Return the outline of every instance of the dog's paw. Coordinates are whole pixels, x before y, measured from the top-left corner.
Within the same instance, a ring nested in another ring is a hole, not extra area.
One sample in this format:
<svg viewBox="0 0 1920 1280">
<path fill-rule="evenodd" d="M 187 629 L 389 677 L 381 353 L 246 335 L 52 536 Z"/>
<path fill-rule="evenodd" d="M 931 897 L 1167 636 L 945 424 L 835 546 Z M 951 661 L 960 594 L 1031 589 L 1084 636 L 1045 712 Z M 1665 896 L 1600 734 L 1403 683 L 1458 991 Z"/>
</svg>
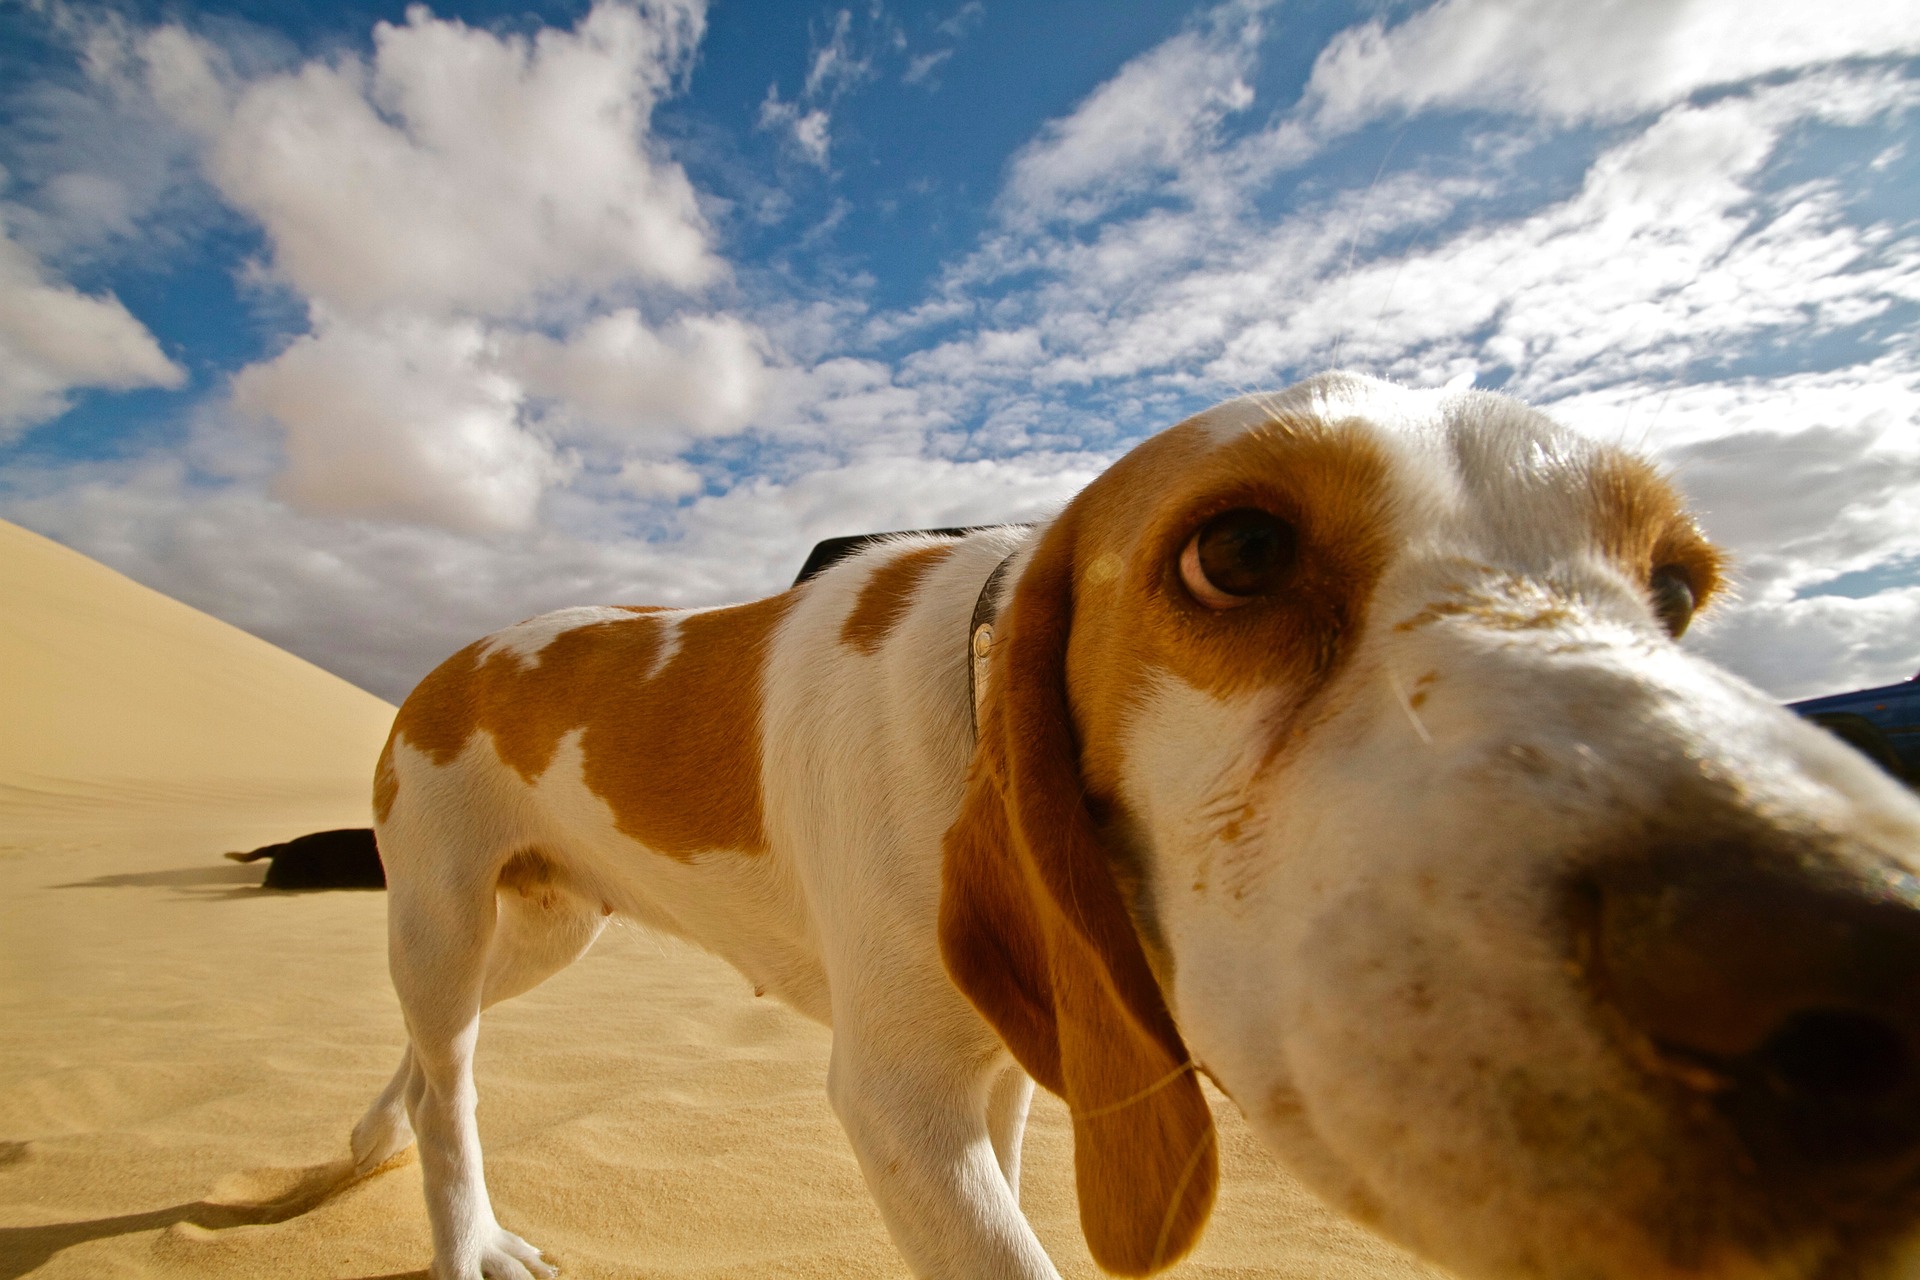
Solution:
<svg viewBox="0 0 1920 1280">
<path fill-rule="evenodd" d="M 403 1108 L 397 1106 L 383 1111 L 375 1111 L 357 1125 L 351 1136 L 353 1176 L 357 1178 L 368 1176 L 410 1150 L 414 1143 L 414 1134 Z"/>
<path fill-rule="evenodd" d="M 492 1240 L 481 1250 L 480 1273 L 484 1280 L 551 1280 L 558 1271 L 544 1260 L 541 1251 L 514 1234 L 503 1229 L 496 1229 Z"/>
</svg>

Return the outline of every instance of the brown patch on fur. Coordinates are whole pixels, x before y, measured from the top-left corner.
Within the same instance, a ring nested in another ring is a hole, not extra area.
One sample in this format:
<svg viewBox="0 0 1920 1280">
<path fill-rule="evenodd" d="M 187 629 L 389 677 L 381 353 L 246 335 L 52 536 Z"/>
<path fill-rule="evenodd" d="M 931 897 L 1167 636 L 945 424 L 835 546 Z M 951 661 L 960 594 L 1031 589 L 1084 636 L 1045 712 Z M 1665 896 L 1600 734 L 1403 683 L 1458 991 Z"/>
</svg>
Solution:
<svg viewBox="0 0 1920 1280">
<path fill-rule="evenodd" d="M 1648 461 L 1626 454 L 1613 452 L 1594 465 L 1590 474 L 1590 487 L 1597 513 L 1597 532 L 1602 550 L 1636 581 L 1645 584 L 1654 570 L 1671 566 L 1682 570 L 1692 591 L 1697 613 L 1704 610 L 1724 579 L 1725 555 L 1704 537 L 1676 490 Z"/>
<path fill-rule="evenodd" d="M 840 637 L 842 643 L 864 654 L 875 654 L 907 610 L 922 579 L 952 552 L 953 543 L 916 547 L 886 561 L 871 572 L 841 630 Z"/>
<path fill-rule="evenodd" d="M 399 785 L 392 758 L 394 740 L 397 735 L 397 729 L 390 732 L 377 761 L 373 782 L 373 812 L 377 823 L 383 823 L 387 821 L 397 797 Z"/>
<path fill-rule="evenodd" d="M 795 597 L 791 592 L 749 604 L 687 616 L 679 624 L 680 647 L 659 674 L 625 698 L 616 686 L 611 691 L 619 713 L 601 713 L 588 722 L 585 743 L 587 785 L 613 805 L 621 829 L 659 850 L 682 857 L 707 849 L 767 850 L 761 803 L 761 678 L 773 632 Z"/>
<path fill-rule="evenodd" d="M 1551 630 L 1563 627 L 1576 619 L 1576 614 L 1565 598 L 1542 586 L 1537 580 L 1524 574 L 1509 573 L 1493 576 L 1469 593 L 1455 585 L 1462 594 L 1426 605 L 1417 613 L 1396 623 L 1393 630 L 1403 632 L 1415 630 L 1447 619 L 1467 618 L 1486 629 L 1504 631 Z"/>
<path fill-rule="evenodd" d="M 1278 685 L 1289 692 L 1292 712 L 1274 727 L 1275 749 L 1303 733 L 1317 698 L 1359 640 L 1367 603 L 1390 555 L 1386 459 L 1368 435 L 1344 425 L 1277 418 L 1222 445 L 1196 424 L 1181 425 L 1143 444 L 1102 475 L 1074 503 L 1078 511 L 1074 621 L 1068 657 L 1068 684 L 1088 788 L 1097 796 L 1116 795 L 1122 771 L 1118 745 L 1151 671 L 1163 670 L 1189 685 L 1224 698 Z M 1287 520 L 1297 530 L 1297 561 L 1283 590 L 1235 609 L 1215 612 L 1193 599 L 1181 581 L 1177 559 L 1192 534 L 1215 514 L 1251 505 Z"/>
<path fill-rule="evenodd" d="M 791 592 L 757 602 L 685 616 L 678 621 L 680 647 L 650 679 L 663 642 L 662 618 L 649 613 L 582 626 L 559 634 L 531 661 L 501 647 L 481 658 L 486 641 L 467 646 L 428 676 L 402 706 L 394 733 L 441 765 L 452 763 L 478 729 L 488 732 L 501 759 L 530 784 L 547 772 L 563 736 L 580 729 L 586 786 L 608 803 L 622 832 L 660 852 L 683 858 L 708 850 L 765 851 L 760 788 L 760 680 L 772 631 L 793 599 Z"/>
<path fill-rule="evenodd" d="M 502 865 L 496 881 L 498 889 L 516 894 L 545 908 L 552 908 L 558 904 L 560 897 L 558 868 L 538 849 L 528 848 L 515 853 Z"/>
</svg>

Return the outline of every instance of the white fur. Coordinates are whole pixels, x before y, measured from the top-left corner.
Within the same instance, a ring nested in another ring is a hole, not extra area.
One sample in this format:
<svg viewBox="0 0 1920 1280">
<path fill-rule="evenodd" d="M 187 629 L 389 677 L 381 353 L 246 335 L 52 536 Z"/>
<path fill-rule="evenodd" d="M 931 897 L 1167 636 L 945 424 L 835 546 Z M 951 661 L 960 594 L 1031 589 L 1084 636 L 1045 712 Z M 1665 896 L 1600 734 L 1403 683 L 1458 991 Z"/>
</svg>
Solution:
<svg viewBox="0 0 1920 1280">
<path fill-rule="evenodd" d="M 1559 1275 L 1554 1232 L 1631 1230 L 1600 1184 L 1582 1180 L 1576 1146 L 1498 1149 L 1475 1059 L 1500 1057 L 1515 1089 L 1552 1081 L 1619 1101 L 1620 1124 L 1636 1124 L 1634 1090 L 1569 997 L 1523 870 L 1560 855 L 1597 821 L 1650 808 L 1673 771 L 1738 773 L 1757 808 L 1787 809 L 1837 830 L 1870 825 L 1920 832 L 1914 803 L 1756 692 L 1660 636 L 1638 590 L 1585 549 L 1583 501 L 1554 465 L 1589 446 L 1507 399 L 1332 377 L 1212 409 L 1202 422 L 1223 445 L 1279 408 L 1369 432 L 1391 463 L 1396 556 L 1367 608 L 1373 623 L 1338 679 L 1339 708 L 1286 767 L 1261 775 L 1260 741 L 1297 691 L 1279 687 L 1224 701 L 1160 672 L 1134 693 L 1124 800 L 1135 816 L 1172 1010 L 1197 1059 L 1295 1168 L 1334 1201 L 1431 1254 L 1488 1275 Z M 934 568 L 876 654 L 840 643 L 840 627 L 873 568 L 915 540 L 897 540 L 835 567 L 802 592 L 779 626 L 763 678 L 763 802 L 771 853 L 662 857 L 627 838 L 583 780 L 577 733 L 532 786 L 501 762 L 484 733 L 444 767 L 402 743 L 393 757 L 399 796 L 378 837 L 390 871 L 394 975 L 413 1040 L 397 1074 L 353 1135 L 360 1167 L 371 1168 L 420 1136 L 438 1280 L 550 1275 L 534 1249 L 497 1226 L 483 1180 L 469 1071 L 480 1006 L 530 987 L 586 950 L 609 908 L 710 947 L 761 988 L 835 1029 L 828 1092 L 893 1236 L 914 1275 L 1039 1280 L 1056 1274 L 1018 1208 L 1020 1140 L 1032 1084 L 948 978 L 935 943 L 942 837 L 957 812 L 970 755 L 967 624 L 981 585 L 1001 558 L 1041 537 L 1036 530 L 977 533 Z M 1564 626 L 1500 633 L 1459 621 L 1396 631 L 1428 604 L 1467 595 L 1525 609 L 1549 598 L 1572 609 Z M 574 891 L 547 908 L 494 889 L 501 860 L 532 845 L 564 865 Z M 532 661 L 562 631 L 624 614 L 587 608 L 521 623 L 493 641 Z M 1791 1277 L 1732 1260 L 1700 1277 Z M 1575 1189 L 1534 1213 L 1555 1178 Z M 1510 1176 L 1481 1185 L 1468 1174 L 1496 1168 Z"/>
<path fill-rule="evenodd" d="M 478 656 L 483 660 L 496 652 L 507 651 L 523 662 L 536 663 L 547 646 L 563 633 L 593 624 L 630 618 L 633 614 L 613 606 L 578 606 L 559 610 L 523 621 L 488 636 Z"/>
</svg>

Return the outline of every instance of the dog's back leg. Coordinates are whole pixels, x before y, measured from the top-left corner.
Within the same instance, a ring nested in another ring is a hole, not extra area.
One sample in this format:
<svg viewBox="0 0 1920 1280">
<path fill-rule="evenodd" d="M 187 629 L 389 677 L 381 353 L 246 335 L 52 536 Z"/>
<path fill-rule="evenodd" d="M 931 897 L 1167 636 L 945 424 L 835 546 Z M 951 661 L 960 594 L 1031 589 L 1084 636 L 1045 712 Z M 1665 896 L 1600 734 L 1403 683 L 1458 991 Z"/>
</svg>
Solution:
<svg viewBox="0 0 1920 1280">
<path fill-rule="evenodd" d="M 394 1075 L 352 1131 L 351 1142 L 355 1176 L 364 1176 L 413 1144 L 414 1136 L 408 1113 L 415 1102 L 408 1095 L 423 1083 L 415 1067 L 410 1043 Z"/>
<path fill-rule="evenodd" d="M 527 849 L 508 860 L 498 880 L 496 925 L 489 951 L 482 993 L 483 1007 L 488 1007 L 532 989 L 582 956 L 599 936 L 611 911 L 569 889 L 561 872 L 540 853 Z"/>
<path fill-rule="evenodd" d="M 571 963 L 588 949 L 604 927 L 606 915 L 569 892 L 554 891 L 546 895 L 527 894 L 502 887 L 497 898 L 497 914 L 482 995 L 483 1008 L 525 992 Z M 409 1116 L 424 1085 L 409 1044 L 394 1075 L 354 1129 L 351 1142 L 356 1175 L 365 1175 L 410 1146 L 415 1139 Z"/>
<path fill-rule="evenodd" d="M 500 861 L 461 853 L 432 836 L 434 848 L 405 847 L 398 839 L 389 858 L 390 967 L 410 1037 L 408 1057 L 354 1134 L 356 1156 L 367 1161 L 405 1146 L 401 1106 L 419 1143 L 424 1189 L 434 1243 L 433 1280 L 528 1280 L 554 1274 L 535 1248 L 498 1225 L 486 1189 L 478 1130 L 472 1062 L 482 1007 L 529 989 L 576 958 L 598 936 L 604 920 L 601 909 L 563 886 L 552 863 L 530 850 Z"/>
</svg>

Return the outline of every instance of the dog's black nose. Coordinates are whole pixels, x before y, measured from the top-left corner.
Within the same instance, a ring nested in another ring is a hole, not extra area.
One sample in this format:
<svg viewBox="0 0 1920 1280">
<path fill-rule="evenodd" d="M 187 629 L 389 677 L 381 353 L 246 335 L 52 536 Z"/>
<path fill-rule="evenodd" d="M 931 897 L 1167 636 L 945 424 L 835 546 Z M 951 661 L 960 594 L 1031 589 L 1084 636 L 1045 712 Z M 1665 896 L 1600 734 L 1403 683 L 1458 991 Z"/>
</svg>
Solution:
<svg viewBox="0 0 1920 1280">
<path fill-rule="evenodd" d="M 1899 871 L 1855 876 L 1829 869 L 1826 860 L 1706 846 L 1612 867 L 1586 884 L 1583 901 L 1585 961 L 1599 998 L 1618 1012 L 1642 1061 L 1710 1097 L 1758 1164 L 1781 1171 L 1869 1174 L 1874 1168 L 1902 1178 L 1920 1157 L 1920 886 Z"/>
</svg>

